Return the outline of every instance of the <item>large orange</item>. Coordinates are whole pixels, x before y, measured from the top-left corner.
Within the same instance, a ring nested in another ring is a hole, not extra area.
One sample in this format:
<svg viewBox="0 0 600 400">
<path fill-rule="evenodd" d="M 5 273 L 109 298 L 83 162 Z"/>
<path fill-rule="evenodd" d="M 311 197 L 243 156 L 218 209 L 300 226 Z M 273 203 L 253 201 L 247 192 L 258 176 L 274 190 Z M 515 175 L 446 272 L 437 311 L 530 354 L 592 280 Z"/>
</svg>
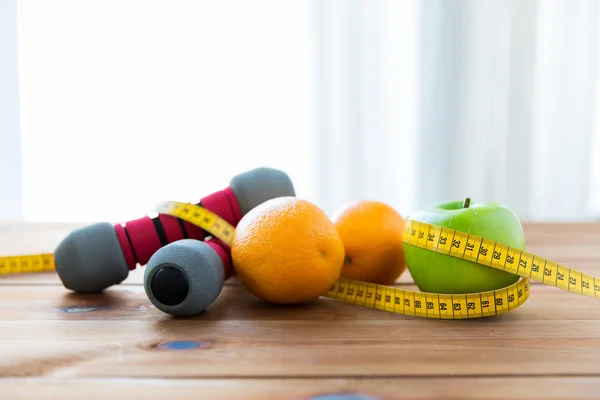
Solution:
<svg viewBox="0 0 600 400">
<path fill-rule="evenodd" d="M 237 225 L 232 247 L 232 261 L 239 279 L 249 291 L 259 298 L 272 303 L 285 304 L 303 303 L 317 298 L 327 292 L 330 287 L 339 277 L 344 258 L 344 248 L 339 236 L 331 220 L 320 208 L 308 201 L 292 197 L 280 197 L 265 202 L 248 212 Z"/>
<path fill-rule="evenodd" d="M 345 247 L 345 261 L 341 273 L 342 277 L 379 284 L 393 284 L 406 269 L 402 236 L 405 220 L 393 207 L 378 201 L 364 200 L 346 205 L 333 217 L 333 221 Z"/>
</svg>

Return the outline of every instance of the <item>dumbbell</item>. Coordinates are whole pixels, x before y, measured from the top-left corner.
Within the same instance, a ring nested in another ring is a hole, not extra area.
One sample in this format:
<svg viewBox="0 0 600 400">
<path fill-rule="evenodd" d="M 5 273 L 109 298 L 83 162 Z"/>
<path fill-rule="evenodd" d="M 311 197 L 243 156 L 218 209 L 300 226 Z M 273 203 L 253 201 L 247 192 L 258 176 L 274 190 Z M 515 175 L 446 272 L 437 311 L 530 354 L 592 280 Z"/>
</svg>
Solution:
<svg viewBox="0 0 600 400">
<path fill-rule="evenodd" d="M 144 273 L 144 287 L 147 297 L 154 306 L 165 313 L 179 317 L 190 317 L 201 313 L 216 300 L 222 289 L 225 281 L 233 275 L 232 263 L 228 246 L 217 240 L 207 242 L 194 239 L 184 239 L 170 244 L 160 249 L 150 258 Z"/>
<path fill-rule="evenodd" d="M 213 240 L 204 243 L 207 233 L 199 227 L 172 216 L 163 214 L 155 216 L 145 216 L 136 220 L 114 225 L 106 222 L 97 223 L 71 232 L 57 247 L 54 253 L 54 259 L 56 270 L 63 284 L 66 288 L 79 293 L 99 293 L 111 285 L 120 284 L 137 265 L 145 265 L 158 250 L 168 245 L 184 239 L 192 239 L 210 247 Z M 269 168 L 258 168 L 243 173 L 234 177 L 226 189 L 214 193 L 202 199 L 198 204 L 220 216 L 234 226 L 238 223 L 242 216 L 255 206 L 271 198 L 294 195 L 294 189 L 290 179 L 284 172 Z M 224 253 L 230 253 L 227 248 Z"/>
<path fill-rule="evenodd" d="M 149 260 L 144 273 L 144 287 L 147 297 L 154 306 L 164 312 L 179 317 L 189 317 L 199 314 L 215 301 L 222 289 L 225 281 L 234 274 L 229 246 L 218 240 L 212 239 L 211 241 L 189 240 L 182 240 L 166 245 L 155 252 Z M 262 184 L 263 179 L 254 178 L 255 184 L 245 186 L 244 193 L 261 192 L 261 196 L 246 196 L 239 202 L 244 215 L 254 207 L 271 198 L 295 195 L 292 184 L 287 177 L 281 176 L 276 179 L 271 176 L 269 185 Z M 233 225 L 237 225 L 238 220 Z"/>
</svg>

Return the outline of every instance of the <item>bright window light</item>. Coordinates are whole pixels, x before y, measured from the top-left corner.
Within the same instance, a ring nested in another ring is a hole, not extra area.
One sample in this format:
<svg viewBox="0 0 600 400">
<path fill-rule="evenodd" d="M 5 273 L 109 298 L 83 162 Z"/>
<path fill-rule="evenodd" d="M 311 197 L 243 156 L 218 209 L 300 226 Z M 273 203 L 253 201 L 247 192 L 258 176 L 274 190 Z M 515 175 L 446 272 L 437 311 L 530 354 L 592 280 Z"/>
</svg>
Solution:
<svg viewBox="0 0 600 400">
<path fill-rule="evenodd" d="M 47 1 L 19 0 L 19 46 L 24 215 L 28 221 L 120 221 L 144 215 L 155 203 L 166 199 L 192 201 L 225 187 L 235 174 L 259 166 L 268 166 L 284 170 L 292 178 L 298 195 L 311 200 L 313 62 L 312 46 L 311 3 L 304 1 L 235 1 L 59 0 Z"/>
</svg>

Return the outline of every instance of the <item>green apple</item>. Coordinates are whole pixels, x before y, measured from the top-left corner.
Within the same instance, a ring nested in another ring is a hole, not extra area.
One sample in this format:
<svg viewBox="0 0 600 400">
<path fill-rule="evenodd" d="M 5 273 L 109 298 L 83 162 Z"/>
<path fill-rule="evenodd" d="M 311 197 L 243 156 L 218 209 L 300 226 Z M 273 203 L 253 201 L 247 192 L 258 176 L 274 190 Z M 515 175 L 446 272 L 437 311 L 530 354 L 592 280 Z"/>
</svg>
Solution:
<svg viewBox="0 0 600 400">
<path fill-rule="evenodd" d="M 489 291 L 499 289 L 514 283 L 519 279 L 518 275 L 447 255 L 438 253 L 406 243 L 404 245 L 407 267 L 420 291 L 451 294 Z M 451 201 L 439 204 L 410 215 L 408 219 L 448 228 L 472 234 L 525 251 L 525 240 L 523 228 L 516 214 L 506 206 L 492 202 L 471 202 L 468 198 L 464 201 Z"/>
</svg>

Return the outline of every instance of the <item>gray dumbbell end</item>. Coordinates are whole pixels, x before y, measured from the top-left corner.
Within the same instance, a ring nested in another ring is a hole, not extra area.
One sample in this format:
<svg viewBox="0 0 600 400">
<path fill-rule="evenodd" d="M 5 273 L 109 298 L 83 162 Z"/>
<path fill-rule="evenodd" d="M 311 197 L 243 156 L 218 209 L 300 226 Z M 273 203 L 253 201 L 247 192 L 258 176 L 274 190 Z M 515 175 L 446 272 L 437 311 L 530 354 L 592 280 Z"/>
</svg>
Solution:
<svg viewBox="0 0 600 400">
<path fill-rule="evenodd" d="M 295 191 L 292 182 L 287 174 L 279 170 L 265 167 L 261 167 L 245 172 L 234 177 L 230 182 L 230 186 L 235 194 L 239 204 L 242 215 L 247 214 L 250 210 L 268 200 L 279 197 L 290 196 L 295 196 Z"/>
<path fill-rule="evenodd" d="M 153 305 L 160 310 L 168 314 L 179 317 L 189 317 L 199 314 L 214 302 L 222 290 L 225 278 L 224 266 L 218 254 L 207 244 L 201 241 L 193 239 L 182 239 L 164 246 L 152 255 L 146 266 L 144 277 L 144 287 L 147 296 Z"/>
<path fill-rule="evenodd" d="M 66 288 L 79 293 L 99 293 L 108 287 L 121 282 L 128 276 L 129 271 L 113 225 L 109 223 L 98 223 L 93 225 L 73 231 L 58 245 L 54 253 L 54 261 L 57 272 L 63 284 Z"/>
</svg>

